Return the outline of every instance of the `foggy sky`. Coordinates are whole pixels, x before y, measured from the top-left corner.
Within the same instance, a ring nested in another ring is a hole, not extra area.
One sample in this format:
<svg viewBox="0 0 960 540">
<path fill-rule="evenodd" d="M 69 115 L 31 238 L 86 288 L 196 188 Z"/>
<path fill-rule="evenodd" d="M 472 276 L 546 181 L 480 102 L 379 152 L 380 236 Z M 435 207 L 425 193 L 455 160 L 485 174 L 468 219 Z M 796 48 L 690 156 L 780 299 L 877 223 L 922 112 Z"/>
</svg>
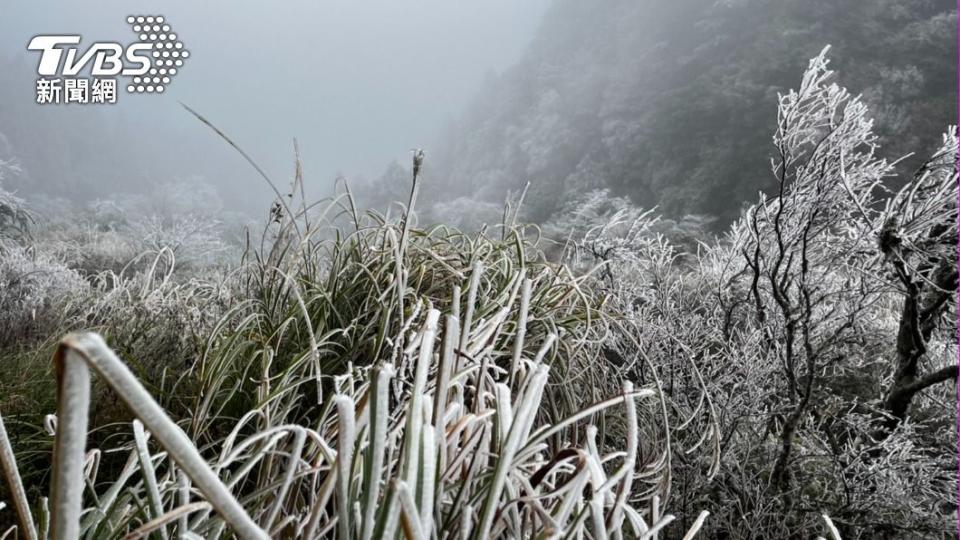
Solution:
<svg viewBox="0 0 960 540">
<path fill-rule="evenodd" d="M 30 67 L 18 73 L 0 73 L 0 85 L 13 86 L 23 101 L 0 105 L 19 109 L 20 116 L 61 114 L 34 104 L 37 53 L 25 50 L 32 35 L 58 33 L 83 35 L 83 45 L 97 40 L 128 42 L 134 37 L 124 19 L 131 14 L 164 15 L 192 55 L 163 95 L 134 95 L 121 91 L 115 106 L 73 106 L 62 122 L 75 124 L 69 133 L 82 132 L 82 124 L 98 114 L 135 128 L 137 136 L 125 142 L 138 151 L 120 148 L 89 156 L 96 168 L 130 168 L 126 187 L 136 191 L 146 183 L 199 174 L 218 187 L 227 202 L 266 206 L 262 182 L 237 154 L 179 106 L 181 101 L 204 115 L 243 146 L 279 183 L 285 184 L 292 173 L 292 138 L 299 139 L 308 181 L 314 193 L 325 193 L 336 174 L 378 176 L 392 159 L 408 160 L 410 147 L 432 145 L 445 123 L 457 116 L 488 75 L 505 69 L 517 60 L 533 36 L 548 0 L 486 0 L 478 2 L 368 0 L 360 3 L 344 0 L 264 2 L 255 0 L 198 2 L 189 0 L 157 2 L 111 0 L 95 3 L 5 2 L 0 8 L 0 57 Z M 128 153 L 142 156 L 145 150 L 159 159 L 130 163 L 116 157 Z"/>
</svg>

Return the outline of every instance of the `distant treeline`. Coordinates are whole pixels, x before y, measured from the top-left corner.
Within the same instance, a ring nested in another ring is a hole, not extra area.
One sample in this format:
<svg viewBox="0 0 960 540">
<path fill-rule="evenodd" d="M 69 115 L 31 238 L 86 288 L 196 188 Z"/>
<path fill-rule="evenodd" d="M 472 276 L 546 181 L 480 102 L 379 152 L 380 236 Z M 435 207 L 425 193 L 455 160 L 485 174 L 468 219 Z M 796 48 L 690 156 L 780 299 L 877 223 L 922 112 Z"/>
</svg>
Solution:
<svg viewBox="0 0 960 540">
<path fill-rule="evenodd" d="M 834 67 L 853 93 L 862 93 L 874 114 L 885 156 L 899 156 L 913 150 L 926 154 L 938 145 L 943 126 L 956 120 L 956 5 L 944 0 L 689 0 L 648 2 L 559 0 L 553 5 L 525 56 L 515 67 L 489 81 L 468 110 L 447 132 L 431 157 L 428 173 L 436 202 L 464 197 L 500 203 L 508 191 L 519 192 L 528 181 L 532 184 L 524 204 L 529 219 L 543 222 L 572 199 L 590 190 L 606 188 L 645 207 L 657 206 L 668 216 L 699 214 L 715 218 L 714 227 L 721 228 L 737 216 L 744 202 L 775 186 L 769 164 L 772 131 L 769 120 L 776 110 L 777 94 L 797 85 L 807 61 L 829 43 Z M 922 158 L 912 157 L 902 161 L 901 172 L 910 172 Z M 381 181 L 387 185 L 399 177 L 395 170 Z"/>
</svg>

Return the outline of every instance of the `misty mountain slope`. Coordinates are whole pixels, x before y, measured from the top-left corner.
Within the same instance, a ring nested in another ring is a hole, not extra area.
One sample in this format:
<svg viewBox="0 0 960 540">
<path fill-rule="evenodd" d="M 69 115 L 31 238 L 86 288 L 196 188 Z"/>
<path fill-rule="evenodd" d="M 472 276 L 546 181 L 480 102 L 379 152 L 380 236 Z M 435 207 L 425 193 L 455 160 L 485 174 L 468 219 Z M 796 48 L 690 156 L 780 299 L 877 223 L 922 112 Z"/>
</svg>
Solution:
<svg viewBox="0 0 960 540">
<path fill-rule="evenodd" d="M 525 205 L 531 219 L 543 221 L 574 195 L 596 188 L 608 188 L 646 207 L 658 205 L 666 215 L 703 214 L 719 217 L 718 226 L 736 217 L 743 202 L 772 186 L 768 158 L 771 148 L 769 119 L 776 109 L 777 94 L 795 85 L 806 61 L 830 43 L 834 67 L 853 92 L 862 92 L 873 111 L 886 155 L 898 156 L 911 149 L 935 147 L 944 126 L 956 121 L 956 74 L 952 47 L 956 38 L 956 8 L 944 0 L 753 0 L 654 2 L 617 1 L 594 3 L 560 0 L 553 5 L 526 55 L 514 68 L 487 83 L 469 110 L 450 128 L 432 157 L 432 182 L 446 186 L 432 193 L 438 202 L 465 195 L 494 202 L 532 182 Z M 916 159 L 907 159 L 904 168 L 916 166 Z"/>
</svg>

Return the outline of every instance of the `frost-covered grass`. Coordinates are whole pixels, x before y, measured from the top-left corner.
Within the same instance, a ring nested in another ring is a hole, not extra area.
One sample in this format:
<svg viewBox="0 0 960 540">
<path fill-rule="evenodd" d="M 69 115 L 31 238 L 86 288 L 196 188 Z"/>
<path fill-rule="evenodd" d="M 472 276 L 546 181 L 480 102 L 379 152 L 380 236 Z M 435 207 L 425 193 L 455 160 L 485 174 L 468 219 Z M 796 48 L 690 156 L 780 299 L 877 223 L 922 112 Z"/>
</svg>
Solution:
<svg viewBox="0 0 960 540">
<path fill-rule="evenodd" d="M 208 332 L 197 356 L 184 366 L 128 366 L 95 334 L 76 334 L 63 339 L 56 354 L 57 416 L 45 420 L 53 437 L 52 490 L 38 499 L 13 490 L 21 534 L 60 538 L 163 537 L 336 536 L 340 538 L 381 538 L 396 531 L 412 538 L 526 536 L 651 537 L 675 518 L 659 506 L 669 486 L 669 445 L 645 457 L 637 445 L 662 439 L 657 389 L 623 380 L 599 359 L 599 348 L 610 332 L 611 318 L 585 281 L 562 266 L 546 262 L 524 229 L 509 227 L 468 236 L 447 228 L 417 229 L 408 213 L 396 221 L 350 214 L 351 225 L 339 228 L 301 213 L 275 223 L 263 248 L 250 250 L 247 263 L 219 286 L 174 280 L 163 254 L 132 278 L 114 275 L 88 311 L 98 315 L 111 342 L 121 342 L 144 331 L 159 333 L 132 351 L 180 334 L 194 322 Z M 125 406 L 130 418 L 111 427 L 113 435 L 85 447 L 92 372 Z M 222 288 L 234 295 L 211 324 L 201 309 Z M 331 203 L 330 212 L 352 208 L 347 199 Z M 691 538 L 707 518 L 705 513 L 688 527 Z M 182 353 L 191 347 L 175 340 L 166 350 Z M 199 321 L 170 322 L 179 314 Z M 152 371 L 154 376 L 142 381 L 134 374 Z"/>
<path fill-rule="evenodd" d="M 341 376 L 324 412 L 310 426 L 284 422 L 281 392 L 247 413 L 205 459 L 179 427 L 167 417 L 134 377 L 94 333 L 66 337 L 57 358 L 60 389 L 54 465 L 54 486 L 39 522 L 55 538 L 141 537 L 150 532 L 208 538 L 231 534 L 244 538 L 297 535 L 378 538 L 397 530 L 411 538 L 428 538 L 432 531 L 475 538 L 520 537 L 542 532 L 606 538 L 616 533 L 638 538 L 669 525 L 674 516 L 657 514 L 656 496 L 639 498 L 653 506 L 638 506 L 634 495 L 657 481 L 658 472 L 637 471 L 637 401 L 656 399 L 654 390 L 624 383 L 622 391 L 553 424 L 536 415 L 545 394 L 550 368 L 541 361 L 556 339 L 551 333 L 534 359 L 521 357 L 503 383 L 471 361 L 461 362 L 456 352 L 464 333 L 466 347 L 493 352 L 487 324 L 462 333 L 457 316 L 447 315 L 440 329 L 440 311 L 430 309 L 422 317 L 397 365 L 386 363 Z M 103 449 L 84 449 L 90 378 L 88 367 L 105 380 L 141 419 L 132 423 L 135 444 L 118 478 L 97 478 Z M 614 406 L 624 412 L 627 443 L 622 450 L 602 451 L 591 417 Z M 550 442 L 580 425 L 587 427 L 580 445 L 565 444 L 557 451 Z M 18 494 L 15 498 L 25 532 L 34 526 L 26 510 L 31 505 Z M 84 502 L 83 487 L 104 481 L 98 500 Z M 397 385 L 397 374 L 405 368 L 414 371 L 413 379 Z M 479 398 L 471 402 L 464 397 L 484 379 Z M 689 532 L 692 537 L 708 514 L 704 512 Z"/>
</svg>

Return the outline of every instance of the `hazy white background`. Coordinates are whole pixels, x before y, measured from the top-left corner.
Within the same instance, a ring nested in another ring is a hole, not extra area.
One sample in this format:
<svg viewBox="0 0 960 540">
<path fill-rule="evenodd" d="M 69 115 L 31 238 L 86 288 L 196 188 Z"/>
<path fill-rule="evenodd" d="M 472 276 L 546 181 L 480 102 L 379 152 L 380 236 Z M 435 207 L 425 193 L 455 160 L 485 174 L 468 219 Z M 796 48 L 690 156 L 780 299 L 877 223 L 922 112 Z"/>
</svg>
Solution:
<svg viewBox="0 0 960 540">
<path fill-rule="evenodd" d="M 534 34 L 548 0 L 489 0 L 470 2 L 431 0 L 404 1 L 293 0 L 280 2 L 252 1 L 175 1 L 154 2 L 109 0 L 95 3 L 6 1 L 0 7 L 0 58 L 23 69 L 0 71 L 0 83 L 18 98 L 0 105 L 12 109 L 19 122 L 30 122 L 33 116 L 60 124 L 65 133 L 82 133 L 95 116 L 106 117 L 106 124 L 133 126 L 138 136 L 122 142 L 131 148 L 107 148 L 86 157 L 86 170 L 126 169 L 125 189 L 174 176 L 200 175 L 219 187 L 227 200 L 255 199 L 263 186 L 236 154 L 179 106 L 180 100 L 199 111 L 233 137 L 279 181 L 287 179 L 292 171 L 292 138 L 298 137 L 311 186 L 319 193 L 338 175 L 377 177 L 393 158 L 408 159 L 411 146 L 430 147 L 447 121 L 458 114 L 487 76 L 514 64 Z M 40 54 L 25 50 L 31 36 L 43 33 L 78 33 L 86 44 L 95 41 L 126 41 L 135 37 L 124 21 L 128 14 L 164 15 L 192 55 L 163 96 L 120 94 L 118 106 L 47 109 L 34 103 L 35 67 Z M 0 125 L 0 132 L 16 131 L 15 126 Z M 45 178 L 33 176 L 31 182 L 44 182 Z"/>
</svg>

